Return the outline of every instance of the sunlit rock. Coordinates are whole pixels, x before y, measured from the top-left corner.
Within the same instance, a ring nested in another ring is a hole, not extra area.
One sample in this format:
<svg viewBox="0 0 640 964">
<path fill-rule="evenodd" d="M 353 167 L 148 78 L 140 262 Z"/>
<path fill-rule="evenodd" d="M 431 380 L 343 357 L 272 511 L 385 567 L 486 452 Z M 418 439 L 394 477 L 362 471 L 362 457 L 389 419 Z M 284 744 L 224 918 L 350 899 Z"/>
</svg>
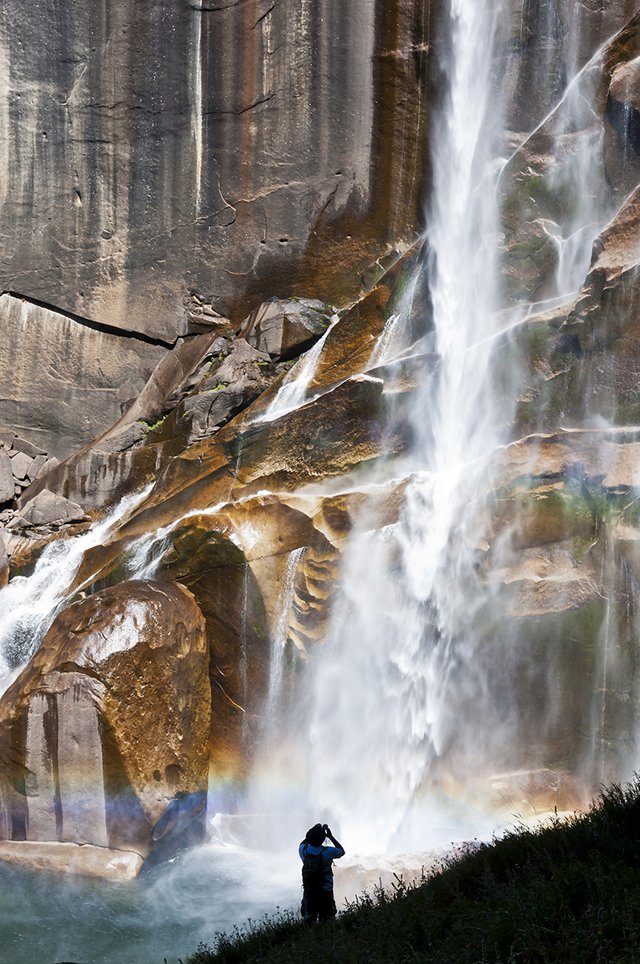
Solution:
<svg viewBox="0 0 640 964">
<path fill-rule="evenodd" d="M 71 874 L 86 877 L 99 878 L 112 881 L 125 881 L 134 879 L 138 874 L 142 866 L 142 858 L 137 852 L 116 850 L 85 844 L 81 845 L 69 842 L 21 841 L 8 840 L 0 838 L 0 862 L 16 865 L 24 869 L 43 872 Z"/>
<path fill-rule="evenodd" d="M 0 701 L 0 774 L 12 840 L 59 840 L 148 853 L 151 846 L 151 829 L 176 794 L 204 790 L 207 782 L 210 699 L 207 646 L 203 616 L 190 592 L 169 582 L 125 582 L 74 603 L 59 614 L 34 657 Z"/>
<path fill-rule="evenodd" d="M 280 488 L 289 489 L 302 483 L 341 474 L 359 465 L 402 450 L 406 443 L 403 425 L 392 426 L 386 433 L 382 381 L 363 375 L 348 379 L 325 395 L 275 421 L 251 426 L 229 447 L 237 455 L 236 474 L 241 482 L 254 488 Z"/>
<path fill-rule="evenodd" d="M 376 366 L 377 359 L 374 353 L 378 340 L 394 315 L 402 310 L 407 316 L 403 322 L 417 338 L 429 328 L 428 305 L 425 300 L 425 292 L 419 284 L 414 289 L 415 279 L 413 274 L 417 265 L 425 254 L 423 243 L 419 242 L 407 250 L 380 278 L 373 289 L 347 311 L 329 333 L 309 385 L 309 393 Z M 412 298 L 416 301 L 412 310 Z"/>
<path fill-rule="evenodd" d="M 48 490 L 43 488 L 35 498 L 29 501 L 18 517 L 28 524 L 33 526 L 68 523 L 83 521 L 86 517 L 83 508 L 67 499 Z"/>
</svg>

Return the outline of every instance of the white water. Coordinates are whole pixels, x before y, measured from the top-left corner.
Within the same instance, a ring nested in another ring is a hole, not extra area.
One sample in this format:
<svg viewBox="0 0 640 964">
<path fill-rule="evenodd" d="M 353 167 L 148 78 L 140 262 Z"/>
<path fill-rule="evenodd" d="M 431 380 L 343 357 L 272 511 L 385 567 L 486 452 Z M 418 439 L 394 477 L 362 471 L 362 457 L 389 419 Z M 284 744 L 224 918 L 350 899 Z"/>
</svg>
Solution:
<svg viewBox="0 0 640 964">
<path fill-rule="evenodd" d="M 338 315 L 333 315 L 330 324 L 319 340 L 302 357 L 287 373 L 276 395 L 268 409 L 255 421 L 260 422 L 270 422 L 298 408 L 307 401 L 308 390 L 316 370 L 317 364 L 329 334 L 340 319 Z"/>
<path fill-rule="evenodd" d="M 410 415 L 416 439 L 402 517 L 398 524 L 376 531 L 355 533 L 345 551 L 341 600 L 335 609 L 326 648 L 313 659 L 309 719 L 296 721 L 305 734 L 301 756 L 306 760 L 310 797 L 330 820 L 337 816 L 351 848 L 363 852 L 435 845 L 450 833 L 450 815 L 434 803 L 431 769 L 457 732 L 461 709 L 473 688 L 468 679 L 454 679 L 457 667 L 475 643 L 464 631 L 460 615 L 470 624 L 474 606 L 473 554 L 463 531 L 498 439 L 490 385 L 496 297 L 496 197 L 491 188 L 499 169 L 492 156 L 493 140 L 500 123 L 494 96 L 489 109 L 491 51 L 499 5 L 485 0 L 453 0 L 451 7 L 451 59 L 448 64 L 449 98 L 433 129 L 434 184 L 428 234 L 433 258 L 430 265 L 436 351 L 440 359 L 437 377 L 416 392 Z M 410 828 L 415 797 L 430 792 L 429 827 Z M 380 359 L 398 350 L 398 320 L 392 318 L 379 346 Z"/>
<path fill-rule="evenodd" d="M 149 486 L 143 490 L 124 499 L 99 523 L 92 525 L 88 531 L 74 538 L 52 542 L 45 548 L 37 562 L 33 574 L 28 577 L 16 576 L 0 593 L 0 692 L 4 691 L 31 654 L 35 651 L 64 601 L 85 553 L 88 549 L 101 544 L 112 530 L 123 521 L 128 514 L 147 497 L 153 486 Z"/>
<path fill-rule="evenodd" d="M 298 565 L 306 549 L 302 547 L 292 551 L 288 558 L 283 581 L 283 587 L 278 608 L 279 613 L 275 630 L 272 640 L 272 652 L 267 692 L 263 714 L 264 726 L 263 740 L 267 748 L 272 745 L 277 736 L 278 725 L 282 712 L 284 672 L 285 666 L 285 651 L 288 640 Z"/>
</svg>

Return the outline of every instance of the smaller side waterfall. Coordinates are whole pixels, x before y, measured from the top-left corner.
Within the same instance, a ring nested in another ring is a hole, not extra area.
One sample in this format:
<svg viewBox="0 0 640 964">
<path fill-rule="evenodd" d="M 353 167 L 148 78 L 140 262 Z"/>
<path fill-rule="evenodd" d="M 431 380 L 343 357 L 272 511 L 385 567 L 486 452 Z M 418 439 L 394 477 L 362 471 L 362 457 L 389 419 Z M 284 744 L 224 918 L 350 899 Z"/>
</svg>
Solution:
<svg viewBox="0 0 640 964">
<path fill-rule="evenodd" d="M 309 386 L 316 370 L 317 364 L 327 339 L 332 329 L 339 322 L 339 316 L 334 314 L 328 327 L 320 338 L 290 370 L 286 376 L 270 406 L 256 421 L 263 422 L 273 421 L 285 414 L 298 408 L 306 402 Z"/>
<path fill-rule="evenodd" d="M 262 713 L 262 721 L 258 736 L 254 764 L 247 802 L 248 811 L 253 813 L 272 814 L 290 807 L 291 799 L 287 792 L 287 776 L 291 768 L 292 732 L 285 732 L 291 725 L 291 698 L 287 688 L 286 661 L 287 645 L 289 641 L 298 571 L 306 548 L 301 547 L 290 552 L 285 567 L 271 642 L 271 653 L 267 688 Z"/>
<path fill-rule="evenodd" d="M 29 577 L 16 576 L 0 593 L 0 691 L 4 691 L 29 657 L 37 648 L 64 601 L 86 550 L 103 543 L 107 535 L 137 506 L 143 502 L 154 486 L 150 485 L 141 491 L 125 498 L 99 523 L 94 525 L 85 533 L 75 538 L 48 543 L 37 562 L 33 574 Z"/>
<path fill-rule="evenodd" d="M 267 748 L 273 747 L 278 737 L 277 731 L 283 715 L 283 688 L 286 646 L 288 641 L 296 578 L 299 564 L 305 550 L 305 546 L 292 551 L 288 556 L 278 608 L 278 617 L 272 641 L 272 651 L 267 692 L 264 711 L 263 741 Z"/>
</svg>

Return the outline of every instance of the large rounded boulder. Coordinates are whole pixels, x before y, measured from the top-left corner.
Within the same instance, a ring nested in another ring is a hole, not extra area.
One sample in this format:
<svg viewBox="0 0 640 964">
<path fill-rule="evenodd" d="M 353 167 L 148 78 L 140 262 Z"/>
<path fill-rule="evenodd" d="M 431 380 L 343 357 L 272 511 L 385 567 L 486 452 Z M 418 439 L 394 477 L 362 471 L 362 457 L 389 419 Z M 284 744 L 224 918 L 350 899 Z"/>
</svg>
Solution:
<svg viewBox="0 0 640 964">
<path fill-rule="evenodd" d="M 128 581 L 75 602 L 58 614 L 35 656 L 0 700 L 0 839 L 68 842 L 135 851 L 144 857 L 152 849 L 155 828 L 173 801 L 179 800 L 186 812 L 192 799 L 194 818 L 201 819 L 207 784 L 211 696 L 204 616 L 191 593 L 179 584 L 160 581 Z"/>
</svg>

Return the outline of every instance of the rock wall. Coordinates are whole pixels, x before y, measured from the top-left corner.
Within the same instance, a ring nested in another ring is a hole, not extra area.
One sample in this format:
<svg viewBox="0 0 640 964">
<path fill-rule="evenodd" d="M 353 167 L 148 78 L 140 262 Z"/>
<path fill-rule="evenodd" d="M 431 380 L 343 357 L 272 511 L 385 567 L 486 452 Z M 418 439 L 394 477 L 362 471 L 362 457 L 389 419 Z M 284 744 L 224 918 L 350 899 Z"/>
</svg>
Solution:
<svg viewBox="0 0 640 964">
<path fill-rule="evenodd" d="M 14 841 L 44 841 L 89 844 L 148 855 L 155 841 L 163 839 L 170 828 L 162 818 L 174 799 L 184 800 L 183 810 L 195 817 L 203 812 L 202 798 L 206 793 L 211 696 L 208 674 L 208 650 L 203 617 L 191 593 L 173 583 L 132 581 L 77 601 L 57 617 L 20 684 L 4 693 L 0 715 L 0 784 L 2 838 Z M 183 818 L 181 831 L 191 822 Z"/>
<path fill-rule="evenodd" d="M 3 290 L 18 293 L 115 328 L 143 333 L 171 344 L 190 327 L 184 303 L 195 293 L 221 311 L 239 317 L 269 293 L 317 295 L 331 287 L 346 297 L 358 290 L 360 273 L 399 238 L 414 236 L 420 221 L 419 201 L 423 175 L 425 117 L 424 76 L 430 5 L 428 0 L 351 0 L 247 0 L 241 3 L 163 0 L 151 6 L 131 0 L 107 0 L 97 9 L 59 2 L 35 8 L 27 18 L 17 0 L 2 5 L 0 28 L 1 225 L 0 282 Z"/>
</svg>

